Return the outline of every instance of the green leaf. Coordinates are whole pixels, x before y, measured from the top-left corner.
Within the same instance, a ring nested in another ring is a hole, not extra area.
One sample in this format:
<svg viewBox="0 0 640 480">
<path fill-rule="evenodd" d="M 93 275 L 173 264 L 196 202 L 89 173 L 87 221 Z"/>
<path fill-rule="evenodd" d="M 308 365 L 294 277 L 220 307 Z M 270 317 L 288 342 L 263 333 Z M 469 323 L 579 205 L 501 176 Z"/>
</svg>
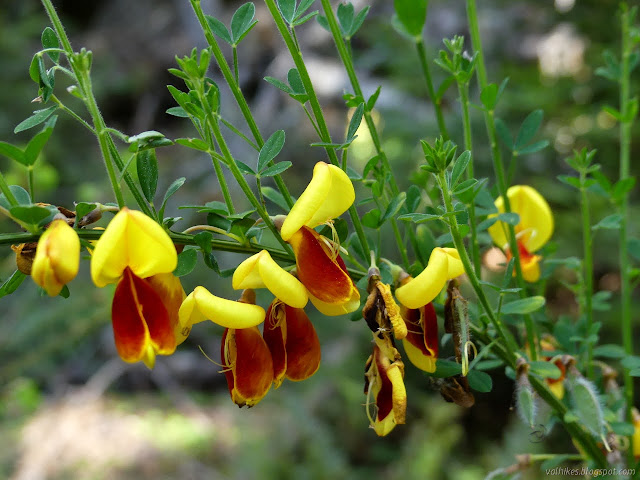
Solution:
<svg viewBox="0 0 640 480">
<path fill-rule="evenodd" d="M 362 217 L 362 223 L 366 226 L 373 229 L 377 229 L 381 224 L 380 220 L 381 216 L 380 210 L 376 208 L 366 213 Z"/>
<path fill-rule="evenodd" d="M 267 186 L 263 186 L 261 189 L 263 196 L 278 206 L 283 210 L 287 212 L 289 211 L 289 207 L 287 203 L 281 193 L 271 187 Z"/>
<path fill-rule="evenodd" d="M 14 130 L 14 133 L 18 133 L 27 130 L 44 122 L 59 108 L 56 106 L 52 106 L 46 109 L 38 110 L 34 111 L 33 115 L 29 117 L 17 125 Z"/>
<path fill-rule="evenodd" d="M 60 48 L 60 45 L 57 36 L 54 31 L 51 27 L 47 27 L 42 31 L 41 42 L 44 49 L 55 49 Z M 53 62 L 57 64 L 60 56 L 60 52 L 50 51 L 52 52 L 46 52 Z"/>
<path fill-rule="evenodd" d="M 53 127 L 49 127 L 44 129 L 33 137 L 29 142 L 26 147 L 24 152 L 25 158 L 25 166 L 30 166 L 34 164 L 37 160 L 42 150 L 46 144 L 51 135 L 53 131 Z"/>
<path fill-rule="evenodd" d="M 412 214 L 406 214 L 398 216 L 398 220 L 409 221 L 420 224 L 420 223 L 424 223 L 428 221 L 437 220 L 442 220 L 442 215 L 432 214 L 410 213 Z"/>
<path fill-rule="evenodd" d="M 94 210 L 98 205 L 95 203 L 80 202 L 75 205 L 76 219 L 76 227 L 82 219 L 88 214 Z"/>
<path fill-rule="evenodd" d="M 476 391 L 483 393 L 489 393 L 492 389 L 492 379 L 490 375 L 485 372 L 477 370 L 470 370 L 467 376 L 470 388 Z"/>
<path fill-rule="evenodd" d="M 296 0 L 277 0 L 277 4 L 280 11 L 282 15 L 286 22 L 291 25 L 295 17 L 296 11 Z"/>
<path fill-rule="evenodd" d="M 172 107 L 166 110 L 166 113 L 173 116 L 184 118 L 188 118 L 189 116 L 187 112 L 182 107 L 178 106 L 176 107 Z"/>
<path fill-rule="evenodd" d="M 349 123 L 346 139 L 346 143 L 352 141 L 355 137 L 356 132 L 361 123 L 364 111 L 364 104 L 361 102 L 355 110 L 353 114 Z"/>
<path fill-rule="evenodd" d="M 209 145 L 201 139 L 197 138 L 178 138 L 175 142 L 180 145 L 200 151 L 209 151 Z"/>
<path fill-rule="evenodd" d="M 579 189 L 581 188 L 580 182 L 579 178 L 566 175 L 558 175 L 557 178 L 560 181 L 565 184 L 573 187 Z"/>
<path fill-rule="evenodd" d="M 467 167 L 471 160 L 471 151 L 466 150 L 458 157 L 454 164 L 451 176 L 451 188 L 455 187 L 458 181 L 462 174 L 466 171 Z"/>
<path fill-rule="evenodd" d="M 367 5 L 356 15 L 353 21 L 351 29 L 348 36 L 353 37 L 361 27 L 363 24 L 370 9 L 370 6 Z"/>
<path fill-rule="evenodd" d="M 285 161 L 283 162 L 279 162 L 261 172 L 260 175 L 262 177 L 269 177 L 277 175 L 283 172 L 292 166 L 292 163 L 289 161 Z"/>
<path fill-rule="evenodd" d="M 530 145 L 522 148 L 518 150 L 514 151 L 514 155 L 518 155 L 520 156 L 534 153 L 539 151 L 545 148 L 549 145 L 549 140 L 541 140 Z"/>
<path fill-rule="evenodd" d="M 229 32 L 226 26 L 221 21 L 214 17 L 209 15 L 205 15 L 206 20 L 213 33 L 222 39 L 229 44 L 233 43 Z"/>
<path fill-rule="evenodd" d="M 453 376 L 461 374 L 461 365 L 455 362 L 438 358 L 436 361 L 436 371 L 429 375 L 440 378 L 444 378 Z"/>
<path fill-rule="evenodd" d="M 231 22 L 231 36 L 233 44 L 238 44 L 257 22 L 258 21 L 253 21 L 255 14 L 255 6 L 251 1 L 239 7 L 233 15 Z"/>
<path fill-rule="evenodd" d="M 496 117 L 495 122 L 496 131 L 498 136 L 505 146 L 510 150 L 514 150 L 514 142 L 511 134 L 508 127 L 502 119 Z"/>
<path fill-rule="evenodd" d="M 612 197 L 615 202 L 621 202 L 624 198 L 634 187 L 636 182 L 634 177 L 629 177 L 620 180 L 613 185 L 612 194 L 611 192 Z"/>
<path fill-rule="evenodd" d="M 561 370 L 553 363 L 544 361 L 535 361 L 529 363 L 530 371 L 544 378 L 555 379 L 559 379 L 562 374 Z"/>
<path fill-rule="evenodd" d="M 277 88 L 283 91 L 288 94 L 292 94 L 294 93 L 292 89 L 285 83 L 280 80 L 273 77 L 267 76 L 268 77 L 264 77 L 264 80 L 273 85 Z"/>
<path fill-rule="evenodd" d="M 472 178 L 467 180 L 466 180 L 459 184 L 453 191 L 453 195 L 457 196 L 467 191 L 475 186 L 478 181 L 476 179 Z"/>
<path fill-rule="evenodd" d="M 296 68 L 293 68 L 289 70 L 287 77 L 290 86 L 294 94 L 306 94 L 306 90 L 302 81 L 300 74 Z"/>
<path fill-rule="evenodd" d="M 295 13 L 296 17 L 296 18 L 300 17 L 303 13 L 307 11 L 315 1 L 316 0 L 302 0 L 297 8 Z"/>
<path fill-rule="evenodd" d="M 380 219 L 380 225 L 386 221 L 397 214 L 405 203 L 407 195 L 405 192 L 400 192 L 389 204 L 385 212 Z"/>
<path fill-rule="evenodd" d="M 23 188 L 17 185 L 10 185 L 9 189 L 15 198 L 19 205 L 31 205 L 31 201 L 29 193 Z M 0 206 L 8 210 L 12 207 L 11 206 L 4 194 L 0 194 Z"/>
<path fill-rule="evenodd" d="M 244 163 L 238 160 L 234 160 L 239 170 L 245 174 L 256 176 L 256 173 L 251 167 Z"/>
<path fill-rule="evenodd" d="M 12 216 L 28 224 L 36 225 L 58 212 L 58 211 L 55 207 L 51 206 L 49 208 L 37 205 L 19 205 L 13 207 L 9 210 Z"/>
<path fill-rule="evenodd" d="M 593 350 L 593 354 L 595 357 L 617 359 L 622 358 L 626 356 L 626 352 L 622 346 L 614 344 L 607 344 L 596 346 Z"/>
<path fill-rule="evenodd" d="M 305 23 L 317 15 L 318 15 L 318 11 L 316 10 L 301 18 L 295 20 L 291 25 L 292 27 L 296 27 L 301 25 Z"/>
<path fill-rule="evenodd" d="M 163 218 L 166 205 L 168 200 L 185 182 L 186 178 L 184 177 L 180 177 L 173 182 L 168 188 L 163 198 L 163 202 L 162 202 L 160 210 L 158 212 L 158 217 Z"/>
<path fill-rule="evenodd" d="M 515 149 L 517 150 L 529 143 L 536 134 L 542 122 L 544 114 L 542 110 L 538 109 L 529 114 L 524 120 L 516 137 L 515 144 Z"/>
<path fill-rule="evenodd" d="M 10 294 L 14 292 L 21 284 L 27 276 L 27 275 L 17 270 L 0 286 L 0 298 Z"/>
<path fill-rule="evenodd" d="M 349 3 L 339 3 L 337 10 L 337 16 L 342 32 L 345 37 L 349 37 L 353 23 L 355 13 L 353 4 Z"/>
<path fill-rule="evenodd" d="M 3 155 L 9 158 L 14 160 L 23 165 L 26 165 L 27 163 L 24 152 L 19 148 L 11 144 L 6 142 L 0 141 L 0 155 Z"/>
<path fill-rule="evenodd" d="M 492 83 L 487 85 L 481 92 L 480 99 L 483 105 L 486 109 L 490 111 L 494 110 L 497 103 L 498 95 L 498 86 Z"/>
<path fill-rule="evenodd" d="M 373 110 L 381 91 L 381 86 L 379 86 L 376 90 L 367 101 L 366 104 L 367 108 L 367 112 Z"/>
<path fill-rule="evenodd" d="M 528 314 L 538 310 L 544 306 L 546 302 L 545 298 L 541 296 L 535 296 L 526 298 L 507 303 L 508 304 L 503 305 L 501 310 L 503 314 Z"/>
<path fill-rule="evenodd" d="M 178 255 L 178 263 L 176 268 L 173 273 L 175 276 L 179 277 L 184 276 L 192 272 L 196 265 L 197 261 L 197 251 L 192 248 L 190 249 L 186 249 Z"/>
<path fill-rule="evenodd" d="M 623 422 L 610 422 L 609 425 L 615 434 L 622 436 L 630 437 L 634 435 L 635 429 L 633 425 L 629 423 Z"/>
<path fill-rule="evenodd" d="M 272 161 L 281 151 L 285 143 L 285 132 L 282 130 L 278 130 L 272 134 L 264 144 L 260 151 L 257 166 L 257 171 L 261 172 L 266 168 L 268 163 Z"/>
<path fill-rule="evenodd" d="M 137 153 L 136 160 L 136 165 L 138 177 L 143 193 L 148 202 L 152 203 L 157 189 L 158 173 L 158 165 L 156 155 L 154 149 L 145 149 Z"/>
<path fill-rule="evenodd" d="M 394 8 L 399 21 L 410 36 L 416 37 L 421 35 L 426 19 L 428 0 L 394 0 Z"/>
<path fill-rule="evenodd" d="M 621 223 L 623 219 L 622 215 L 618 214 L 613 214 L 603 218 L 597 225 L 592 226 L 592 230 L 605 229 L 618 229 L 621 227 Z"/>
<path fill-rule="evenodd" d="M 319 25 L 324 29 L 330 33 L 331 33 L 331 31 L 327 18 L 324 16 L 320 14 L 316 16 L 316 19 Z"/>
</svg>

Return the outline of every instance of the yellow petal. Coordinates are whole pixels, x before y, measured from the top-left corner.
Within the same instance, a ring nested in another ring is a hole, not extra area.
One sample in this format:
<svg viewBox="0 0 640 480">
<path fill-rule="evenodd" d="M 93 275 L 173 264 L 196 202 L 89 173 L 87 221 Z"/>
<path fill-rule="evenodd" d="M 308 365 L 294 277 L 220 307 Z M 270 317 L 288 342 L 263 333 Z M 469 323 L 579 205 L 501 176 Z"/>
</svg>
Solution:
<svg viewBox="0 0 640 480">
<path fill-rule="evenodd" d="M 41 237 L 38 243 L 31 271 L 34 282 L 44 288 L 50 296 L 57 296 L 64 285 L 74 279 L 78 272 L 80 256 L 80 243 L 76 232 L 62 218 L 53 221 Z"/>
<path fill-rule="evenodd" d="M 402 304 L 411 309 L 418 309 L 431 302 L 439 293 L 445 285 L 449 274 L 449 259 L 451 255 L 444 251 L 444 249 L 437 247 L 432 252 L 426 268 L 419 275 L 395 290 L 396 297 Z M 453 273 L 455 273 L 455 267 Z"/>
<path fill-rule="evenodd" d="M 336 166 L 327 164 L 319 161 L 314 168 L 312 180 L 290 211 L 281 228 L 281 236 L 286 241 L 303 226 L 308 226 L 312 228 L 339 216 L 349 208 L 355 199 L 355 192 L 351 181 L 343 170 Z"/>
<path fill-rule="evenodd" d="M 263 322 L 265 317 L 265 312 L 263 308 L 256 305 L 223 299 L 212 294 L 202 286 L 198 286 L 194 290 L 185 300 L 182 305 L 179 312 L 179 320 L 182 327 L 191 325 L 207 319 L 223 327 L 240 329 L 253 327 Z"/>
<path fill-rule="evenodd" d="M 309 298 L 312 304 L 315 306 L 318 311 L 327 316 L 338 316 L 354 312 L 360 307 L 360 295 L 358 289 L 354 287 L 350 298 L 345 303 L 337 304 L 324 302 L 318 299 L 309 293 Z"/>
<path fill-rule="evenodd" d="M 464 273 L 464 268 L 463 264 L 460 259 L 460 255 L 456 248 L 442 248 L 442 251 L 447 254 L 448 258 L 448 269 L 447 278 L 452 279 Z"/>
<path fill-rule="evenodd" d="M 265 287 L 279 299 L 286 304 L 295 308 L 304 308 L 308 300 L 307 291 L 303 284 L 294 276 L 282 268 L 273 260 L 268 251 L 264 250 L 243 261 L 238 267 L 234 273 L 232 283 L 234 289 L 259 288 Z"/>
<path fill-rule="evenodd" d="M 540 249 L 549 239 L 553 233 L 554 225 L 553 215 L 548 204 L 541 194 L 530 186 L 522 185 L 517 185 L 509 188 L 507 192 L 512 212 L 517 213 L 520 217 L 520 222 L 515 228 L 516 233 L 523 241 L 528 251 L 534 252 Z M 503 248 L 509 243 L 508 236 L 508 226 L 502 222 L 497 222 L 489 228 L 489 232 L 495 244 Z M 502 196 L 496 200 L 495 205 L 500 213 L 504 213 L 504 202 Z"/>
<path fill-rule="evenodd" d="M 160 273 L 172 272 L 177 266 L 177 255 L 173 243 L 168 235 L 160 225 L 139 211 L 130 210 L 124 207 L 111 221 L 96 245 L 91 260 L 91 273 L 93 281 L 98 287 L 117 282 L 127 265 L 139 278 L 144 278 Z"/>
<path fill-rule="evenodd" d="M 405 339 L 403 341 L 403 345 L 408 358 L 412 364 L 423 371 L 431 373 L 435 372 L 436 368 L 436 364 L 437 358 L 434 356 L 428 356 L 423 354 L 423 352 Z"/>
</svg>

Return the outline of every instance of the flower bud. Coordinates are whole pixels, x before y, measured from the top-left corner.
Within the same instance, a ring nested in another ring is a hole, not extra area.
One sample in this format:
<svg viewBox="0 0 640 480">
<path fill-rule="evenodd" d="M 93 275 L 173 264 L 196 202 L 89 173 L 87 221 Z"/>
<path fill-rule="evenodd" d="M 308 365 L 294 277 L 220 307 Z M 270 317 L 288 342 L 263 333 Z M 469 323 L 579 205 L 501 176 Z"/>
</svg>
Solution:
<svg viewBox="0 0 640 480">
<path fill-rule="evenodd" d="M 78 272 L 80 256 L 80 241 L 75 231 L 64 220 L 58 219 L 52 222 L 49 227 L 43 234 L 39 240 L 31 271 L 32 277 L 35 283 L 44 288 L 49 296 L 55 296 L 59 294 L 65 284 L 74 279 Z"/>
</svg>

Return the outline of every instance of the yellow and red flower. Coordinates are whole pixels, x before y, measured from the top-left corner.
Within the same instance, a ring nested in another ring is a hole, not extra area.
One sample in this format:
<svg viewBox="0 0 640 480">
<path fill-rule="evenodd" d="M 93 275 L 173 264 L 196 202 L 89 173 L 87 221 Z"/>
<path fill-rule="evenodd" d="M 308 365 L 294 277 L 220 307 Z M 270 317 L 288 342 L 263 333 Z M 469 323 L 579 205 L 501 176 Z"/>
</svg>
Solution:
<svg viewBox="0 0 640 480">
<path fill-rule="evenodd" d="M 393 430 L 397 424 L 404 424 L 406 413 L 406 391 L 403 379 L 404 375 L 404 366 L 397 351 L 391 344 L 380 340 L 374 335 L 375 343 L 373 353 L 367 361 L 365 368 L 365 393 L 367 397 L 367 413 L 371 425 L 378 436 L 385 436 Z M 372 399 L 376 408 L 372 416 L 369 409 L 369 400 Z"/>
<path fill-rule="evenodd" d="M 271 352 L 256 326 L 242 329 L 226 328 L 222 338 L 221 356 L 228 387 L 232 399 L 239 407 L 246 406 L 251 407 L 258 403 L 268 392 L 274 379 L 273 362 Z"/>
<path fill-rule="evenodd" d="M 408 358 L 415 366 L 424 371 L 431 373 L 435 372 L 439 346 L 437 317 L 433 303 L 429 303 L 418 309 L 412 309 L 402 308 L 402 314 L 406 324 L 408 334 L 403 340 L 403 345 Z"/>
<path fill-rule="evenodd" d="M 31 274 L 35 283 L 43 288 L 49 296 L 57 296 L 64 286 L 76 277 L 79 268 L 80 252 L 80 241 L 75 231 L 62 219 L 55 219 L 39 239 L 31 268 Z"/>
<path fill-rule="evenodd" d="M 302 381 L 313 375 L 319 367 L 321 356 L 320 343 L 316 332 L 311 322 L 303 309 L 291 307 L 277 299 L 270 305 L 266 315 L 263 336 L 271 353 L 273 361 L 274 376 L 273 380 L 277 389 L 285 378 L 294 381 Z"/>
<path fill-rule="evenodd" d="M 464 268 L 459 256 L 459 252 L 454 248 L 447 248 L 435 247 L 431 254 L 426 268 L 416 277 L 408 281 L 396 289 L 395 294 L 399 302 L 410 309 L 418 309 L 433 301 L 444 287 L 447 281 L 452 279 L 464 273 Z"/>
<path fill-rule="evenodd" d="M 314 228 L 329 221 L 345 212 L 352 204 L 355 198 L 353 186 L 346 173 L 336 166 L 320 162 L 314 167 L 312 180 L 288 214 L 281 227 L 281 237 L 291 244 L 296 257 L 297 276 L 308 291 L 310 300 L 319 311 L 326 315 L 338 315 L 352 312 L 358 308 L 360 301 L 360 294 L 348 274 L 345 265 L 339 254 L 339 246 L 317 233 Z"/>
<path fill-rule="evenodd" d="M 95 246 L 91 261 L 91 275 L 94 283 L 99 287 L 118 282 L 112 305 L 112 320 L 116 347 L 121 358 L 127 362 L 143 361 L 149 368 L 153 368 L 156 354 L 167 355 L 174 352 L 176 345 L 177 314 L 179 303 L 185 295 L 179 280 L 171 275 L 177 264 L 177 255 L 173 242 L 160 225 L 142 213 L 125 207 L 116 214 Z"/>
<path fill-rule="evenodd" d="M 552 212 L 548 204 L 541 194 L 531 187 L 524 185 L 517 185 L 509 188 L 507 194 L 512 212 L 519 215 L 521 221 L 514 227 L 520 257 L 523 276 L 527 282 L 536 282 L 540 276 L 540 261 L 542 257 L 534 253 L 547 243 L 554 231 L 554 221 Z M 495 244 L 502 248 L 507 255 L 507 261 L 512 257 L 509 247 L 509 230 L 507 224 L 499 220 L 489 228 L 489 232 Z M 505 211 L 503 198 L 499 197 L 494 203 L 501 214 Z"/>
</svg>

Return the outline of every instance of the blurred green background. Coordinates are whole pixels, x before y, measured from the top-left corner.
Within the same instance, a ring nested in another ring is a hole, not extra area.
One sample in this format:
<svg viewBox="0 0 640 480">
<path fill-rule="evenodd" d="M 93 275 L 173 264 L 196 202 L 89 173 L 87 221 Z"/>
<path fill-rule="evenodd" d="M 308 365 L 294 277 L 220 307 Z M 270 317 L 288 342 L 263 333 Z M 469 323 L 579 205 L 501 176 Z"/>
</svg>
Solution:
<svg viewBox="0 0 640 480">
<path fill-rule="evenodd" d="M 71 297 L 49 299 L 28 279 L 14 295 L 0 299 L 0 478 L 19 479 L 364 479 L 368 478 L 480 480 L 496 469 L 516 463 L 515 453 L 574 453 L 568 437 L 558 427 L 540 444 L 513 412 L 513 383 L 499 370 L 492 372 L 494 387 L 490 394 L 476 394 L 476 404 L 470 411 L 445 403 L 424 375 L 407 365 L 408 422 L 381 440 L 369 428 L 364 409 L 363 368 L 370 351 L 370 337 L 363 323 L 311 314 L 323 345 L 322 367 L 312 379 L 299 384 L 286 382 L 250 411 L 231 404 L 220 367 L 209 362 L 197 347 L 217 361 L 222 330 L 210 323 L 198 325 L 173 357 L 159 357 L 154 371 L 121 362 L 114 350 L 109 313 L 112 290 L 92 287 L 85 260 L 79 277 L 70 285 Z M 606 48 L 617 51 L 619 40 L 616 0 L 480 1 L 480 19 L 490 82 L 511 78 L 497 112 L 514 134 L 526 115 L 539 107 L 546 113 L 539 139 L 549 139 L 550 148 L 516 160 L 514 182 L 531 184 L 545 194 L 556 216 L 555 257 L 582 256 L 577 193 L 555 178 L 570 171 L 563 160 L 576 148 L 598 148 L 596 160 L 611 179 L 617 175 L 617 129 L 613 119 L 600 111 L 605 104 L 617 106 L 617 92 L 612 83 L 594 74 Z M 93 77 L 97 95 L 108 125 L 132 135 L 153 128 L 172 138 L 195 135 L 186 121 L 164 114 L 174 104 L 165 85 L 184 86 L 166 71 L 195 46 L 206 46 L 188 2 L 180 0 L 55 1 L 75 48 L 86 47 L 94 52 Z M 421 154 L 418 139 L 433 140 L 437 127 L 412 47 L 390 27 L 391 1 L 354 1 L 357 10 L 371 4 L 369 16 L 353 43 L 356 66 L 367 96 L 383 85 L 377 106 L 385 149 L 403 188 L 417 178 Z M 241 83 L 264 135 L 284 128 L 288 139 L 280 158 L 295 164 L 285 175 L 293 194 L 299 195 L 324 151 L 307 146 L 317 138 L 297 104 L 261 79 L 266 75 L 283 78 L 292 64 L 262 2 L 256 2 L 258 25 L 239 48 Z M 40 34 L 49 21 L 37 0 L 5 0 L 0 7 L 0 140 L 23 145 L 33 132 L 14 135 L 13 128 L 39 106 L 31 103 L 38 90 L 27 74 L 32 55 L 40 48 Z M 71 119 L 61 114 L 53 136 L 38 163 L 35 200 L 73 208 L 73 201 L 112 201 L 95 141 Z M 335 139 L 343 138 L 348 113 L 341 96 L 350 89 L 328 34 L 313 21 L 300 28 L 299 40 Z M 176 206 L 221 200 L 209 159 L 175 145 L 158 150 L 160 195 L 175 178 L 185 175 L 187 183 L 170 202 L 166 215 L 183 216 L 182 228 L 205 219 Z M 595 289 L 612 293 L 610 310 L 604 312 L 603 343 L 618 342 L 617 231 L 598 232 L 595 246 Z M 425 37 L 430 57 L 437 55 L 443 36 L 464 35 L 469 45 L 464 2 L 430 1 Z M 558 270 L 547 288 L 550 315 L 576 315 L 574 294 L 562 283 L 575 281 L 571 271 Z M 182 281 L 187 292 L 201 284 L 223 297 L 234 298 L 229 282 L 202 265 Z M 493 178 L 481 113 L 473 111 L 476 175 Z M 463 142 L 456 90 L 451 88 L 445 99 L 445 119 L 455 140 Z M 203 1 L 204 10 L 227 23 L 240 1 Z M 222 85 L 224 117 L 241 126 L 243 122 L 214 67 L 209 74 Z M 0 168 L 10 183 L 27 184 L 22 167 L 0 157 Z M 351 148 L 350 158 L 359 171 L 371 155 L 370 146 L 363 140 Z M 7 245 L 0 250 L 0 280 L 5 280 L 15 269 L 14 257 Z M 227 137 L 235 156 L 246 163 L 255 162 L 255 154 L 237 138 Z M 607 201 L 592 195 L 594 223 L 612 212 Z M 222 253 L 216 256 L 222 268 L 232 268 L 242 257 Z M 83 112 L 65 91 L 64 79 L 58 75 L 57 95 Z M 632 194 L 632 220 L 639 215 L 637 187 Z M 0 232 L 16 231 L 14 225 L 0 218 Z M 541 478 L 535 465 L 523 478 Z M 438 85 L 444 76 L 434 64 L 432 71 Z M 632 221 L 631 228 L 638 235 L 640 223 Z M 639 151 L 636 134 L 631 152 Z"/>
</svg>

